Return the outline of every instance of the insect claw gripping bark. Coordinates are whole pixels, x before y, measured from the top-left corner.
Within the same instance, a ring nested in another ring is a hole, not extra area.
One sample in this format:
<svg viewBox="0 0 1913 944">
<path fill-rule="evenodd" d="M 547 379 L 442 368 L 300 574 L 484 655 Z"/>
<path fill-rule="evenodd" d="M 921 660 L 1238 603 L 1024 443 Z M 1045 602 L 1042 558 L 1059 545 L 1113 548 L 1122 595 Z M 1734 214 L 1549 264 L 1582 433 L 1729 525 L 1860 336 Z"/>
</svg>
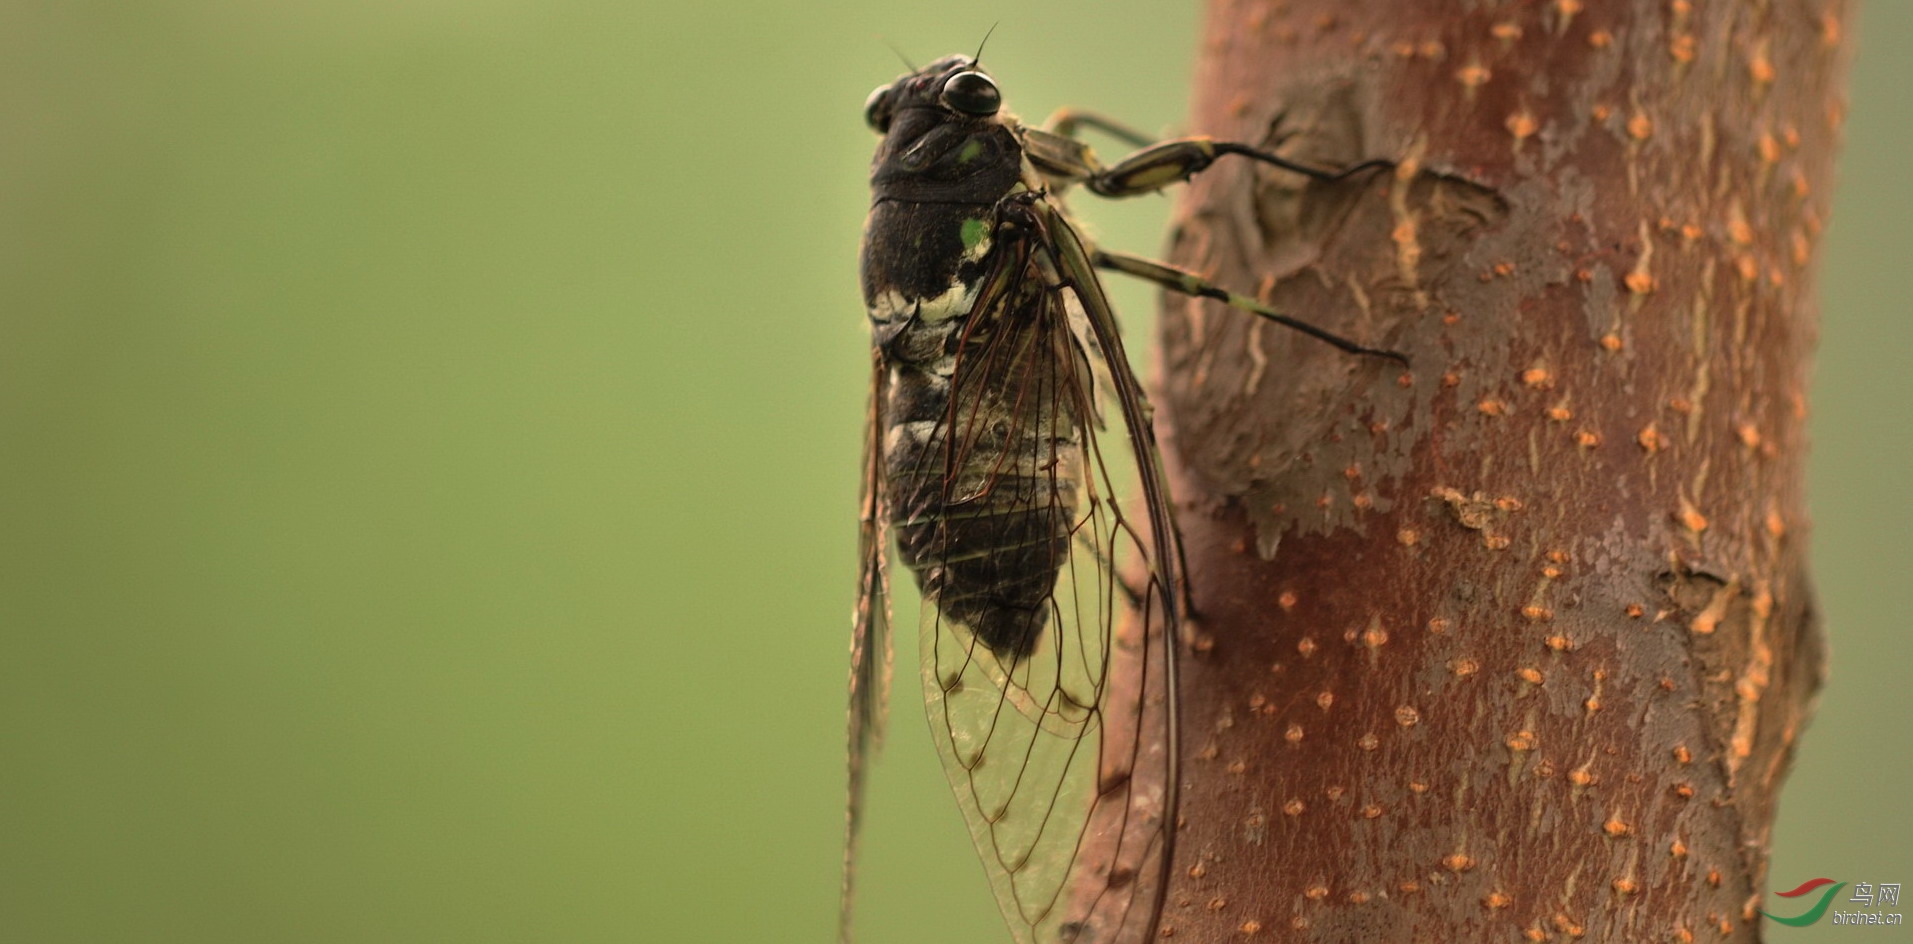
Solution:
<svg viewBox="0 0 1913 944">
<path fill-rule="evenodd" d="M 877 89 L 866 102 L 866 121 L 879 136 L 860 267 L 874 361 L 863 501 L 863 573 L 853 639 L 849 805 L 843 933 L 848 940 L 850 868 L 867 754 L 874 749 L 888 649 L 887 564 L 891 553 L 913 574 L 923 600 L 919 623 L 923 692 L 943 766 L 1003 914 L 1018 944 L 1140 944 L 1155 938 L 1173 865 L 1178 763 L 1176 656 L 1188 596 L 1146 395 L 1132 368 L 1096 269 L 1116 271 L 1252 312 L 1355 353 L 1401 358 L 1306 324 L 1161 262 L 1095 249 L 1079 234 L 1055 196 L 1075 183 L 1108 198 L 1144 194 L 1187 179 L 1224 156 L 1237 155 L 1329 182 L 1388 162 L 1370 161 L 1339 172 L 1310 168 L 1245 145 L 1194 137 L 1158 141 L 1094 112 L 1060 111 L 1043 130 L 1022 124 L 1002 109 L 1001 93 L 972 57 L 948 56 Z M 1082 127 L 1101 131 L 1140 148 L 1108 167 L 1072 135 Z M 1105 426 L 1095 406 L 1099 387 L 1116 401 L 1119 422 Z"/>
</svg>

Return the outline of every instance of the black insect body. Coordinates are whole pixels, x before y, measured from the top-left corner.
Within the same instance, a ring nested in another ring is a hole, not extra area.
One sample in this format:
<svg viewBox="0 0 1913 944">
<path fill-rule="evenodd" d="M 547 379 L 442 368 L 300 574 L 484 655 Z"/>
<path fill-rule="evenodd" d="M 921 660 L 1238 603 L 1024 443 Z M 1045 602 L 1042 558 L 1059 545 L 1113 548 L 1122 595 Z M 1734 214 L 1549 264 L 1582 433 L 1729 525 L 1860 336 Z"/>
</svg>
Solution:
<svg viewBox="0 0 1913 944">
<path fill-rule="evenodd" d="M 1224 154 L 1239 154 L 1319 179 L 1335 179 L 1378 161 L 1332 175 L 1244 146 L 1191 137 L 1154 144 L 1107 168 L 1070 135 L 1080 124 L 1143 144 L 1145 139 L 1097 116 L 1064 112 L 1037 130 L 1003 112 L 997 86 L 969 57 L 952 55 L 873 92 L 865 116 L 882 140 L 874 159 L 862 259 L 863 288 L 873 339 L 873 375 L 862 506 L 862 580 L 853 642 L 850 835 L 855 840 L 864 764 L 880 720 L 889 659 L 886 550 L 891 541 L 922 592 L 922 676 L 935 740 L 1000 906 L 1019 944 L 1143 942 L 1155 936 L 1171 866 L 1177 766 L 1174 645 L 1180 613 L 1179 556 L 1144 393 L 1128 362 L 1096 268 L 1138 275 L 1175 291 L 1219 299 L 1360 353 L 1399 357 L 1348 342 L 1160 262 L 1093 249 L 1074 229 L 1057 198 L 1071 184 L 1114 197 L 1150 192 L 1187 178 Z M 1104 428 L 1098 399 L 1114 400 L 1120 428 Z M 1128 495 L 1139 495 L 1146 523 L 1124 517 Z M 851 854 L 846 850 L 846 928 Z"/>
</svg>

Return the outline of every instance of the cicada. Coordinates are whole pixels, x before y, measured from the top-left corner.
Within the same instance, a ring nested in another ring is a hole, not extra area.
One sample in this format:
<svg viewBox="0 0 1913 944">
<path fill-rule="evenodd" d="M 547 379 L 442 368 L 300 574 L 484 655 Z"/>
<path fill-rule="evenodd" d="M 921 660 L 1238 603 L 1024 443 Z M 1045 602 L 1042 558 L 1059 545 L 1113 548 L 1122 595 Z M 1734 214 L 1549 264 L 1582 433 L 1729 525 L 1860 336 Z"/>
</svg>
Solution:
<svg viewBox="0 0 1913 944">
<path fill-rule="evenodd" d="M 852 648 L 849 837 L 846 854 L 844 928 L 847 939 L 850 877 L 864 771 L 881 723 L 890 658 L 887 556 L 894 552 L 921 589 L 921 675 L 934 741 L 1002 912 L 1018 944 L 1144 942 L 1155 936 L 1173 859 L 1178 764 L 1175 649 L 1186 609 L 1177 540 L 1145 393 L 1131 365 L 1097 270 L 1135 275 L 1177 292 L 1212 298 L 1314 335 L 1351 352 L 1397 356 L 1355 344 L 1164 263 L 1097 248 L 1073 224 L 1061 199 L 1075 185 L 1107 198 L 1149 193 L 1190 177 L 1223 156 L 1237 155 L 1329 181 L 1382 162 L 1328 173 L 1247 145 L 1190 137 L 1155 142 L 1097 114 L 1064 111 L 1037 129 L 1005 112 L 999 88 L 973 58 L 956 54 L 900 76 L 868 98 L 865 120 L 882 139 L 874 158 L 860 269 L 871 334 L 871 385 L 861 501 L 861 576 Z M 1106 167 L 1074 132 L 1097 129 L 1140 149 Z"/>
</svg>

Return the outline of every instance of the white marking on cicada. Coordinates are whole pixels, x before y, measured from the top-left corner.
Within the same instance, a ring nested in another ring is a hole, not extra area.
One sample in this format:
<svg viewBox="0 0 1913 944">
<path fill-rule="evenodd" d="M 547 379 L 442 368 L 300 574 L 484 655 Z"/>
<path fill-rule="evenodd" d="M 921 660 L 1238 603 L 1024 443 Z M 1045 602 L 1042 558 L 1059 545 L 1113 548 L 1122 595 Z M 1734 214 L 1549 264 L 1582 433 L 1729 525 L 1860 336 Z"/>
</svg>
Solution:
<svg viewBox="0 0 1913 944">
<path fill-rule="evenodd" d="M 981 281 L 957 282 L 940 295 L 926 299 L 913 299 L 894 289 L 882 291 L 871 301 L 869 314 L 877 322 L 893 322 L 914 318 L 926 323 L 936 323 L 967 315 L 974 305 Z"/>
<path fill-rule="evenodd" d="M 938 421 L 929 420 L 903 422 L 892 425 L 886 435 L 885 447 L 887 452 L 895 453 L 928 441 L 942 424 Z"/>
</svg>

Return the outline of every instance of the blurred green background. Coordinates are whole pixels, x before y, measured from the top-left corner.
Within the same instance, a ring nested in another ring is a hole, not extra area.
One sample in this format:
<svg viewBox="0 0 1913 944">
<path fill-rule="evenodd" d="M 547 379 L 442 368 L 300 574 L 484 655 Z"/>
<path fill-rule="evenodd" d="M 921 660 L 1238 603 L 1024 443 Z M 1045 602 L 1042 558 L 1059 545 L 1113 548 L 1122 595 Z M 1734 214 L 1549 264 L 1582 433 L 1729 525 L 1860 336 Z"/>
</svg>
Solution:
<svg viewBox="0 0 1913 944">
<path fill-rule="evenodd" d="M 968 49 L 999 19 L 987 56 L 1013 106 L 1033 118 L 1065 103 L 1103 107 L 1164 131 L 1183 113 L 1197 24 L 1193 3 L 664 5 L 554 0 L 32 3 L 0 1 L 0 942 L 830 941 L 837 884 L 844 668 L 865 351 L 854 265 L 872 139 L 860 121 L 864 94 L 901 70 L 885 39 L 919 60 Z M 1913 570 L 1905 265 L 1909 250 L 1913 4 L 1875 3 L 1862 19 L 1842 185 L 1821 271 L 1826 310 L 1815 397 L 1813 482 L 1819 581 L 1834 634 L 1834 678 L 1785 798 L 1773 879 L 1913 880 L 1908 643 L 1893 589 Z M 1001 941 L 1000 926 L 908 694 L 874 787 L 859 926 L 867 941 Z M 1160 242 L 1166 199 L 1083 209 L 1110 244 L 1151 251 Z M 1117 304 L 1146 313 L 1150 294 L 1125 287 Z M 1776 942 L 1834 933 L 1772 928 Z"/>
</svg>

